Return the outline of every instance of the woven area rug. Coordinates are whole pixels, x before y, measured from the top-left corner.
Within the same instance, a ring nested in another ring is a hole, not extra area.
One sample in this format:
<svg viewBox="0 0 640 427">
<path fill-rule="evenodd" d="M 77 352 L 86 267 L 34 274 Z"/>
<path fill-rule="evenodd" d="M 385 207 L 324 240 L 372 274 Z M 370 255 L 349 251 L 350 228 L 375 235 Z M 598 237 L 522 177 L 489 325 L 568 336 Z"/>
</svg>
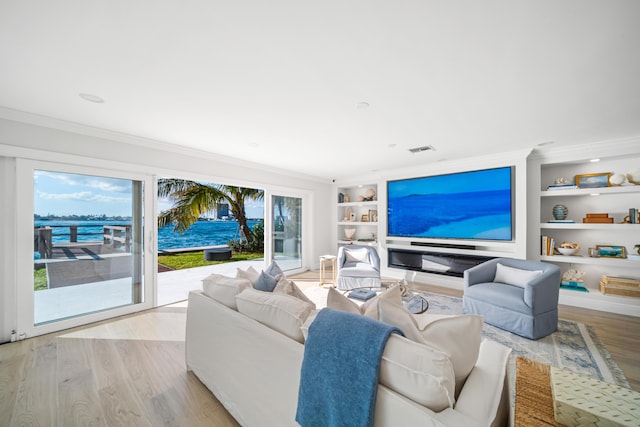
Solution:
<svg viewBox="0 0 640 427">
<path fill-rule="evenodd" d="M 515 363 L 517 355 L 546 364 L 578 373 L 591 376 L 607 382 L 628 388 L 629 385 L 623 373 L 614 361 L 591 327 L 582 323 L 560 320 L 558 326 L 558 331 L 546 337 L 536 340 L 530 340 L 485 324 L 482 332 L 484 337 L 503 344 L 513 349 L 509 364 L 509 372 L 510 390 L 515 390 Z M 462 300 L 458 298 L 420 291 L 429 303 L 429 308 L 426 314 L 462 314 Z M 305 286 L 304 292 L 315 302 L 318 308 L 326 306 L 326 297 L 328 290 L 320 287 Z"/>
</svg>

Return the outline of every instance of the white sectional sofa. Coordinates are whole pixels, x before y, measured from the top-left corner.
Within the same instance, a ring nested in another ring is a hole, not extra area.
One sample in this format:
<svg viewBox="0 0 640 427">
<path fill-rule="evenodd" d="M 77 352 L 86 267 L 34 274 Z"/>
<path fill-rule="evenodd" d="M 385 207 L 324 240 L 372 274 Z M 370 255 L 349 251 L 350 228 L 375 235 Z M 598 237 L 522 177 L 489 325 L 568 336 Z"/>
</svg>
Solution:
<svg viewBox="0 0 640 427">
<path fill-rule="evenodd" d="M 186 365 L 213 393 L 238 422 L 244 426 L 297 426 L 295 419 L 301 368 L 304 354 L 304 345 L 294 331 L 278 331 L 242 313 L 228 295 L 218 298 L 214 292 L 192 291 L 189 296 L 186 333 Z M 478 358 L 458 395 L 454 406 L 435 412 L 398 392 L 402 387 L 395 387 L 396 391 L 380 383 L 378 388 L 374 420 L 376 426 L 418 425 L 422 426 L 483 427 L 508 425 L 509 403 L 506 381 L 506 370 L 510 349 L 491 341 L 482 341 Z M 392 358 L 389 341 L 393 338 L 396 345 L 406 338 L 395 336 L 389 339 L 382 359 Z M 239 293 L 248 287 L 243 285 L 238 289 Z M 299 311 L 294 316 L 307 315 Z"/>
</svg>

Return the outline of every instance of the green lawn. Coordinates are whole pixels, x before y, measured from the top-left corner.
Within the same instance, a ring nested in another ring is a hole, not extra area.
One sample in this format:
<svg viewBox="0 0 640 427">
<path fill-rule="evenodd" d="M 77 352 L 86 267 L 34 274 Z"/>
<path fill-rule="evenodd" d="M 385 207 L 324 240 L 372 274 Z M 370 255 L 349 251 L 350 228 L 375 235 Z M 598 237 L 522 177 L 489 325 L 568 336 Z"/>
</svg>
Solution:
<svg viewBox="0 0 640 427">
<path fill-rule="evenodd" d="M 34 270 L 34 289 L 35 291 L 48 289 L 47 277 L 46 272 L 46 268 L 42 268 L 40 269 Z"/>
<path fill-rule="evenodd" d="M 190 252 L 167 255 L 158 255 L 158 263 L 176 270 L 220 264 L 224 263 L 242 261 L 256 259 L 265 257 L 263 253 L 233 253 L 231 260 L 221 261 L 208 261 L 204 260 L 203 250 L 196 252 Z"/>
</svg>

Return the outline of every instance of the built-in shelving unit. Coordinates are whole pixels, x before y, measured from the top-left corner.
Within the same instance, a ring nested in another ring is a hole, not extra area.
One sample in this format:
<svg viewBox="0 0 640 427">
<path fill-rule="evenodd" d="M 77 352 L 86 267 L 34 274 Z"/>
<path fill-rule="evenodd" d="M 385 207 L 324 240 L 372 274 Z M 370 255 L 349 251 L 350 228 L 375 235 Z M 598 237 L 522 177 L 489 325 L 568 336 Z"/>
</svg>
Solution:
<svg viewBox="0 0 640 427">
<path fill-rule="evenodd" d="M 359 184 L 357 185 L 338 187 L 337 192 L 338 199 L 336 212 L 337 218 L 337 241 L 338 245 L 354 244 L 377 245 L 379 237 L 378 222 L 378 199 L 377 184 Z M 373 200 L 358 200 L 373 193 Z M 350 240 L 348 238 L 347 233 L 350 230 L 356 230 Z"/>
<path fill-rule="evenodd" d="M 640 186 L 626 182 L 620 186 L 558 190 L 546 190 L 557 178 L 564 178 L 573 183 L 576 175 L 608 173 L 626 173 L 637 168 L 640 163 L 640 152 L 627 143 L 627 154 L 618 151 L 615 156 L 610 154 L 603 155 L 603 151 L 591 153 L 565 151 L 555 155 L 542 156 L 538 162 L 539 178 L 538 197 L 536 202 L 539 206 L 538 241 L 536 247 L 537 254 L 528 253 L 530 257 L 558 265 L 563 273 L 570 269 L 576 269 L 585 273 L 583 280 L 588 292 L 561 289 L 559 303 L 640 316 L 640 298 L 626 297 L 600 293 L 599 284 L 603 275 L 635 278 L 640 278 L 640 261 L 635 254 L 634 246 L 640 243 L 640 224 L 632 224 L 624 222 L 630 208 L 640 208 Z M 541 236 L 553 237 L 557 247 L 564 241 L 581 244 L 578 254 L 571 256 L 542 254 Z M 628 258 L 596 257 L 589 256 L 589 249 L 598 246 L 624 246 Z M 556 204 L 568 207 L 568 218 L 572 223 L 548 222 L 553 220 L 553 208 Z M 606 213 L 613 223 L 584 223 L 583 219 L 590 213 Z M 602 158 L 597 163 L 584 155 Z M 537 237 L 530 235 L 533 240 Z"/>
</svg>

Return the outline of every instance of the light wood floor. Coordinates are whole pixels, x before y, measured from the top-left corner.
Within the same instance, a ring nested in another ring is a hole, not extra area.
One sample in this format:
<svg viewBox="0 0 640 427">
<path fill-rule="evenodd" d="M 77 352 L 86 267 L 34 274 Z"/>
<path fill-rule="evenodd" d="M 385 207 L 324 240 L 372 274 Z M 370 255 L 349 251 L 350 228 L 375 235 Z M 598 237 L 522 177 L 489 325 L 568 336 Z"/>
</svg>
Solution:
<svg viewBox="0 0 640 427">
<path fill-rule="evenodd" d="M 186 371 L 184 356 L 184 333 L 187 304 L 183 302 L 77 328 L 0 346 L 0 426 L 160 426 L 238 426 L 236 422 L 192 373 Z M 632 388 L 640 392 L 640 319 L 631 317 L 561 306 L 561 318 L 593 325 L 615 361 L 624 372 Z M 461 297 L 460 291 L 423 285 L 419 285 L 426 290 Z M 319 280 L 316 271 L 295 278 L 301 281 Z"/>
</svg>

